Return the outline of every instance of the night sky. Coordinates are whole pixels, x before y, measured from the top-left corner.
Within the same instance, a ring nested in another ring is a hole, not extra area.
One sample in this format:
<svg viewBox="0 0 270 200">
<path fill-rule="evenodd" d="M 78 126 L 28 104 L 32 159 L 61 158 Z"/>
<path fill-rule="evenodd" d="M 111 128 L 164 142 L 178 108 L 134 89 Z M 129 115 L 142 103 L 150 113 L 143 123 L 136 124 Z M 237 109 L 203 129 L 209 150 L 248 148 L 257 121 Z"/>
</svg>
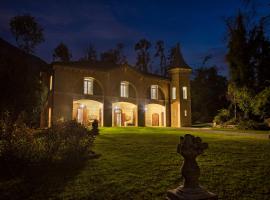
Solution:
<svg viewBox="0 0 270 200">
<path fill-rule="evenodd" d="M 220 72 L 226 74 L 226 66 L 224 58 L 226 50 L 226 42 L 225 38 L 226 28 L 224 20 L 226 17 L 234 15 L 239 9 L 244 7 L 243 1 L 239 0 L 166 0 L 122 1 L 118 0 L 112 1 L 93 1 L 89 0 L 65 1 L 48 0 L 44 1 L 23 1 L 1 0 L 0 9 L 0 37 L 14 44 L 16 44 L 9 30 L 9 21 L 12 16 L 26 13 L 35 16 L 38 21 L 44 28 L 45 42 L 38 46 L 36 50 L 36 54 L 48 62 L 52 61 L 52 51 L 61 41 L 67 44 L 71 51 L 74 59 L 82 58 L 84 50 L 89 43 L 93 44 L 99 52 L 112 48 L 118 43 L 121 42 L 125 44 L 125 53 L 132 65 L 136 57 L 134 50 L 134 45 L 140 38 L 145 38 L 153 42 L 160 39 L 164 40 L 167 50 L 176 43 L 180 42 L 183 54 L 188 64 L 194 68 L 199 66 L 205 56 L 211 54 L 213 57 L 211 63 L 220 67 Z M 258 10 L 264 10 L 268 6 L 268 0 L 261 0 L 256 3 Z"/>
</svg>

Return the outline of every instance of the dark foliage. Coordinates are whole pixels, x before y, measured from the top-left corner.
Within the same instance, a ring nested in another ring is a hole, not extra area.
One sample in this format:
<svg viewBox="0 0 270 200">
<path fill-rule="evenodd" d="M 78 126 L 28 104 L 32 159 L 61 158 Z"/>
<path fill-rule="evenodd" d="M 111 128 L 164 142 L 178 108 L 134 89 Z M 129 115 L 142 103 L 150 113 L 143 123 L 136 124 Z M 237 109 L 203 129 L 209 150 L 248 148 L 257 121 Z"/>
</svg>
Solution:
<svg viewBox="0 0 270 200">
<path fill-rule="evenodd" d="M 219 76 L 215 67 L 206 68 L 202 67 L 197 69 L 193 72 L 194 74 L 194 78 L 191 82 L 192 107 L 192 118 L 193 122 L 212 122 L 214 117 L 219 110 L 227 106 L 228 104 L 227 99 L 226 101 L 227 82 L 226 78 L 220 75 Z"/>
<path fill-rule="evenodd" d="M 117 45 L 115 49 L 111 49 L 102 53 L 101 53 L 100 57 L 100 61 L 105 63 L 114 64 L 122 64 L 126 63 L 126 58 L 123 54 L 123 50 L 124 46 L 122 43 L 121 43 L 117 44 Z"/>
<path fill-rule="evenodd" d="M 159 71 L 160 75 L 167 76 L 167 70 L 166 59 L 165 50 L 164 41 L 160 40 L 156 42 L 156 46 L 155 47 L 156 51 L 155 56 L 156 57 L 159 59 Z"/>
<path fill-rule="evenodd" d="M 69 50 L 67 46 L 63 43 L 62 42 L 54 49 L 53 56 L 53 60 L 55 61 L 59 61 L 66 62 L 70 61 L 70 60 L 72 56 L 72 55 Z"/>
<path fill-rule="evenodd" d="M 47 89 L 41 81 L 40 83 L 40 72 L 47 70 L 48 66 L 46 63 L 37 57 L 26 53 L 19 49 L 0 39 L 0 88 L 1 92 L 0 105 L 0 114 L 2 114 L 7 110 L 10 114 L 12 119 L 16 120 L 19 115 L 23 113 L 26 120 L 27 126 L 39 126 L 39 121 L 40 111 L 46 98 Z"/>
<path fill-rule="evenodd" d="M 56 125 L 51 128 L 41 131 L 31 129 L 26 126 L 20 118 L 15 123 L 11 121 L 8 115 L 7 115 L 0 120 L 0 158 L 1 164 L 7 168 L 11 172 L 16 172 L 17 170 L 21 170 L 27 167 L 45 165 L 56 163 L 76 162 L 87 158 L 92 154 L 91 149 L 94 139 L 94 135 L 83 126 L 74 121 L 65 122 Z"/>
<path fill-rule="evenodd" d="M 149 72 L 150 70 L 150 55 L 149 50 L 151 46 L 151 44 L 148 40 L 144 39 L 142 39 L 136 43 L 134 47 L 134 48 L 137 53 L 137 55 L 136 68 L 141 71 L 145 72 Z"/>
<path fill-rule="evenodd" d="M 44 41 L 43 28 L 37 23 L 35 18 L 30 15 L 26 14 L 25 15 L 21 15 L 13 17 L 10 21 L 10 28 L 11 32 L 15 37 L 17 43 L 19 47 L 23 50 L 28 53 L 33 53 L 36 46 L 42 42 Z"/>
</svg>

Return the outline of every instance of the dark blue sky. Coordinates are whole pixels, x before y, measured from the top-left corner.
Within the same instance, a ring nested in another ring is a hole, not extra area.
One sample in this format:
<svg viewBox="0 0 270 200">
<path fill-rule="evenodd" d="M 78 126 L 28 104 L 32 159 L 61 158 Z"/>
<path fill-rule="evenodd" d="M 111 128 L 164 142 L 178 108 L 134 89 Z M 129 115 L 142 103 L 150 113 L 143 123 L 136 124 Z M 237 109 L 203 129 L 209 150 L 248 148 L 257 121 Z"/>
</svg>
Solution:
<svg viewBox="0 0 270 200">
<path fill-rule="evenodd" d="M 236 13 L 239 8 L 243 8 L 243 1 L 239 0 L 164 0 L 124 1 L 117 0 L 113 1 L 93 1 L 89 0 L 65 1 L 49 0 L 45 1 L 21 0 L 16 1 L 10 0 L 1 0 L 0 11 L 0 36 L 10 42 L 15 44 L 14 40 L 9 31 L 9 21 L 11 17 L 20 14 L 28 13 L 36 17 L 39 22 L 45 28 L 45 39 L 47 40 L 36 49 L 36 54 L 50 63 L 52 59 L 52 52 L 56 45 L 61 41 L 67 44 L 72 52 L 74 60 L 82 57 L 84 50 L 88 43 L 92 43 L 100 52 L 114 47 L 116 43 L 122 42 L 126 45 L 125 49 L 125 53 L 132 64 L 134 64 L 136 55 L 133 49 L 134 43 L 143 37 L 153 42 L 160 39 L 164 40 L 168 49 L 177 42 L 180 42 L 183 54 L 188 64 L 194 67 L 198 67 L 206 55 L 212 54 L 213 58 L 210 64 L 214 64 L 220 67 L 222 72 L 226 74 L 224 57 L 226 50 L 225 34 L 227 30 L 223 19 Z M 268 0 L 256 1 L 257 10 L 265 10 L 267 6 Z"/>
</svg>

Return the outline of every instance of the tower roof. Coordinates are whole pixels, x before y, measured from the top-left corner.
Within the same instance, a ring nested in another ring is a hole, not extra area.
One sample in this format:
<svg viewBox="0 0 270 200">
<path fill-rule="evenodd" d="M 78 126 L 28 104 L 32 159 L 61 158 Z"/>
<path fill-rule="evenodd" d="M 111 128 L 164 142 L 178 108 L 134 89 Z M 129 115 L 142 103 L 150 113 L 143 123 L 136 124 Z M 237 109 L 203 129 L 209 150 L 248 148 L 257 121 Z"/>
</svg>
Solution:
<svg viewBox="0 0 270 200">
<path fill-rule="evenodd" d="M 185 61 L 182 54 L 179 43 L 177 43 L 177 44 L 173 49 L 172 47 L 171 54 L 172 59 L 170 64 L 170 68 L 184 68 L 191 69 L 191 68 Z"/>
</svg>

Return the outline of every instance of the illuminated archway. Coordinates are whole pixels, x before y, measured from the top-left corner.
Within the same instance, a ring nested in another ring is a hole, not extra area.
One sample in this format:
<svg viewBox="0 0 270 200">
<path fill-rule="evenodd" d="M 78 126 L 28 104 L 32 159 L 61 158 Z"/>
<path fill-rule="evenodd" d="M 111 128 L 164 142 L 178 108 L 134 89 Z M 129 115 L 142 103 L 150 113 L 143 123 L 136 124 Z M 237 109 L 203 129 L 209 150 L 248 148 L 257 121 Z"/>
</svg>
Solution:
<svg viewBox="0 0 270 200">
<path fill-rule="evenodd" d="M 115 126 L 123 127 L 130 126 L 137 126 L 138 121 L 137 119 L 138 113 L 137 109 L 137 105 L 131 103 L 125 102 L 117 102 L 112 104 L 112 125 Z"/>
<path fill-rule="evenodd" d="M 166 113 L 165 106 L 163 106 L 159 104 L 149 104 L 145 105 L 145 126 L 161 127 L 165 127 L 166 125 Z"/>
<path fill-rule="evenodd" d="M 103 104 L 97 101 L 85 99 L 81 99 L 79 100 L 73 101 L 73 111 L 72 118 L 78 122 L 86 126 L 91 126 L 93 121 L 96 120 L 98 120 L 100 126 L 103 126 Z"/>
</svg>

